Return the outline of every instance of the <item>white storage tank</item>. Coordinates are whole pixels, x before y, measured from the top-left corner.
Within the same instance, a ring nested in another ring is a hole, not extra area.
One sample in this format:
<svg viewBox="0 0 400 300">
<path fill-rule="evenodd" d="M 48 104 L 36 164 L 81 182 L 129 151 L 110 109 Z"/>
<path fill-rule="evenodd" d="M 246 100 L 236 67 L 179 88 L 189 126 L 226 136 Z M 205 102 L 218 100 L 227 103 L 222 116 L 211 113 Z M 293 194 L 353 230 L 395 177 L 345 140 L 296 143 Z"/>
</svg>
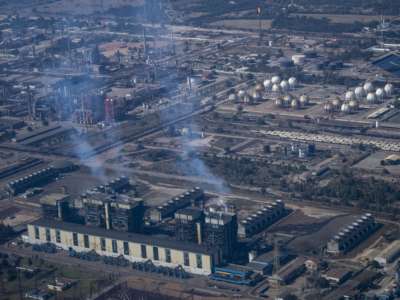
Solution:
<svg viewBox="0 0 400 300">
<path fill-rule="evenodd" d="M 378 100 L 380 100 L 380 101 L 384 98 L 385 94 L 384 90 L 382 88 L 378 88 L 375 93 Z"/>
<path fill-rule="evenodd" d="M 271 82 L 273 85 L 278 84 L 279 84 L 281 80 L 279 76 L 273 76 L 271 80 Z"/>
<path fill-rule="evenodd" d="M 287 91 L 289 88 L 289 83 L 285 80 L 283 80 L 280 84 L 280 86 L 282 90 L 283 91 Z"/>
<path fill-rule="evenodd" d="M 345 100 L 347 101 L 351 101 L 351 100 L 355 99 L 355 93 L 353 91 L 350 91 L 346 92 L 345 96 Z"/>
<path fill-rule="evenodd" d="M 374 88 L 373 84 L 370 82 L 366 82 L 363 87 L 363 88 L 366 93 L 370 93 L 373 92 Z"/>
<path fill-rule="evenodd" d="M 367 102 L 371 103 L 375 103 L 376 101 L 376 97 L 375 93 L 370 92 L 369 94 L 368 92 L 367 99 L 366 98 Z"/>
<path fill-rule="evenodd" d="M 364 97 L 365 93 L 363 87 L 357 87 L 355 90 L 355 97 L 359 100 L 360 100 Z"/>
<path fill-rule="evenodd" d="M 390 97 L 392 95 L 393 91 L 393 85 L 389 83 L 385 85 L 384 90 L 386 94 L 386 95 Z"/>
<path fill-rule="evenodd" d="M 297 79 L 294 77 L 290 77 L 292 78 L 289 78 L 288 82 L 291 89 L 292 89 L 296 88 L 297 84 Z"/>
<path fill-rule="evenodd" d="M 263 84 L 265 89 L 268 90 L 270 90 L 272 86 L 271 80 L 267 79 L 265 80 L 264 80 Z"/>
</svg>

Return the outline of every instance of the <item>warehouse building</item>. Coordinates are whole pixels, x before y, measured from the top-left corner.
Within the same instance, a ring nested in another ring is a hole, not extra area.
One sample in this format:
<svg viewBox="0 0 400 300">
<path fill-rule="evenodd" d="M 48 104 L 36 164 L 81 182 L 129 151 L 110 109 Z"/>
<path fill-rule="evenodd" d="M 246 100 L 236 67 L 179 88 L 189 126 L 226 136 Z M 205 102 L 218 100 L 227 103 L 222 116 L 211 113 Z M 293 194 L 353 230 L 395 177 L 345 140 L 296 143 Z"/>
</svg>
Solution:
<svg viewBox="0 0 400 300">
<path fill-rule="evenodd" d="M 400 257 L 400 240 L 397 240 L 393 242 L 380 253 L 374 260 L 380 264 L 381 266 L 385 266 L 395 261 L 396 259 Z"/>
<path fill-rule="evenodd" d="M 343 229 L 328 242 L 327 247 L 327 252 L 331 254 L 337 255 L 345 253 L 349 251 L 371 235 L 379 226 L 375 221 L 374 217 L 371 214 L 367 213 L 357 220 L 350 225 Z"/>
<path fill-rule="evenodd" d="M 22 193 L 31 188 L 37 187 L 46 184 L 58 176 L 59 172 L 55 168 L 51 167 L 47 167 L 38 171 L 36 171 L 24 177 L 19 178 L 8 183 L 8 190 L 12 195 L 16 195 Z"/>
<path fill-rule="evenodd" d="M 69 204 L 71 199 L 69 195 L 53 193 L 45 196 L 40 199 L 41 209 L 42 209 L 42 213 L 45 218 L 56 219 L 64 221 L 68 221 L 70 214 L 70 209 Z"/>
<path fill-rule="evenodd" d="M 238 233 L 239 237 L 243 238 L 247 238 L 252 236 L 260 232 L 266 228 L 270 226 L 279 220 L 286 215 L 286 210 L 283 201 L 279 200 L 270 205 L 264 207 L 255 213 L 240 222 L 238 228 Z"/>
<path fill-rule="evenodd" d="M 32 244 L 39 244 L 52 243 L 65 250 L 74 250 L 78 252 L 83 252 L 94 251 L 100 255 L 117 257 L 122 256 L 133 262 L 144 262 L 150 260 L 156 265 L 160 266 L 173 267 L 181 266 L 186 271 L 190 273 L 202 275 L 208 275 L 212 273 L 215 266 L 219 264 L 217 252 L 212 248 L 188 242 L 181 242 L 165 237 L 129 233 L 95 227 L 90 227 L 78 224 L 45 219 L 40 219 L 28 225 L 28 242 Z"/>
</svg>

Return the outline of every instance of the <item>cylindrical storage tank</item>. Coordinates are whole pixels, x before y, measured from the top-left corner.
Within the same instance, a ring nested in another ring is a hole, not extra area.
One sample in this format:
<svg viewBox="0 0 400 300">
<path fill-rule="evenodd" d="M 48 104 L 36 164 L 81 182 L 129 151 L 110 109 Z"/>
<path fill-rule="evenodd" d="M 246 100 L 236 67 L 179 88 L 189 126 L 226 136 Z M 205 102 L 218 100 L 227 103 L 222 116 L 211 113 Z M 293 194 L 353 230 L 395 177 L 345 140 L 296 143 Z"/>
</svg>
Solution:
<svg viewBox="0 0 400 300">
<path fill-rule="evenodd" d="M 363 87 L 364 91 L 367 93 L 373 92 L 374 88 L 373 84 L 370 82 L 366 82 Z"/>
<path fill-rule="evenodd" d="M 366 97 L 367 102 L 371 103 L 375 103 L 376 101 L 376 97 L 375 93 L 370 92 L 369 94 L 368 92 L 367 99 Z"/>
<path fill-rule="evenodd" d="M 290 105 L 292 109 L 298 109 L 299 107 L 299 101 L 295 99 L 292 100 Z"/>
<path fill-rule="evenodd" d="M 384 98 L 385 94 L 384 90 L 382 88 L 378 88 L 375 93 L 378 100 L 380 100 L 380 101 Z"/>
<path fill-rule="evenodd" d="M 270 90 L 272 86 L 271 80 L 267 79 L 265 80 L 264 80 L 263 84 L 265 89 L 268 90 Z"/>
<path fill-rule="evenodd" d="M 243 90 L 239 90 L 238 95 L 238 96 L 242 101 L 243 99 L 246 95 L 246 92 Z"/>
<path fill-rule="evenodd" d="M 289 89 L 289 85 L 288 81 L 284 80 L 280 83 L 281 90 L 285 92 L 286 91 Z"/>
<path fill-rule="evenodd" d="M 296 87 L 297 83 L 297 79 L 294 77 L 290 77 L 292 78 L 289 78 L 288 82 L 291 89 L 294 89 Z"/>
<path fill-rule="evenodd" d="M 332 105 L 334 109 L 336 109 L 340 108 L 341 104 L 341 103 L 340 99 L 335 99 L 332 101 Z"/>
<path fill-rule="evenodd" d="M 279 76 L 273 76 L 271 80 L 271 83 L 274 84 L 279 84 L 280 82 L 281 81 Z"/>
<path fill-rule="evenodd" d="M 280 88 L 278 84 L 274 84 L 272 87 L 272 92 L 276 93 L 280 92 Z"/>
<path fill-rule="evenodd" d="M 261 95 L 256 89 L 252 94 L 253 99 L 256 101 L 262 100 L 261 99 Z"/>
<path fill-rule="evenodd" d="M 306 56 L 305 55 L 297 54 L 299 55 L 294 55 L 292 56 L 292 60 L 295 65 L 300 65 L 304 64 Z"/>
<path fill-rule="evenodd" d="M 324 110 L 327 112 L 332 112 L 333 110 L 333 105 L 330 103 L 326 103 L 324 106 Z"/>
<path fill-rule="evenodd" d="M 393 91 L 393 85 L 389 83 L 385 85 L 384 90 L 386 94 L 386 95 L 390 97 L 392 95 Z"/>
<path fill-rule="evenodd" d="M 343 103 L 341 106 L 341 111 L 344 113 L 348 113 L 350 110 L 349 105 L 347 103 Z"/>
<path fill-rule="evenodd" d="M 355 97 L 355 93 L 353 91 L 350 91 L 346 92 L 345 96 L 345 100 L 348 101 L 350 101 L 354 99 Z"/>
<path fill-rule="evenodd" d="M 283 105 L 283 100 L 281 98 L 277 98 L 275 101 L 275 105 L 278 107 L 282 107 Z"/>
<path fill-rule="evenodd" d="M 307 95 L 302 95 L 300 98 L 300 104 L 301 106 L 305 106 L 309 104 L 309 99 Z"/>
<path fill-rule="evenodd" d="M 355 90 L 355 97 L 359 100 L 360 100 L 364 97 L 365 93 L 363 87 L 357 87 Z"/>
<path fill-rule="evenodd" d="M 258 92 L 262 92 L 264 89 L 263 85 L 259 83 L 259 84 L 256 85 L 255 90 Z"/>
<path fill-rule="evenodd" d="M 230 94 L 228 98 L 229 101 L 235 102 L 237 99 L 236 95 L 234 94 Z"/>
<path fill-rule="evenodd" d="M 293 99 L 294 98 L 290 95 L 285 95 L 283 98 L 283 106 L 287 107 L 290 106 L 291 103 Z"/>
</svg>

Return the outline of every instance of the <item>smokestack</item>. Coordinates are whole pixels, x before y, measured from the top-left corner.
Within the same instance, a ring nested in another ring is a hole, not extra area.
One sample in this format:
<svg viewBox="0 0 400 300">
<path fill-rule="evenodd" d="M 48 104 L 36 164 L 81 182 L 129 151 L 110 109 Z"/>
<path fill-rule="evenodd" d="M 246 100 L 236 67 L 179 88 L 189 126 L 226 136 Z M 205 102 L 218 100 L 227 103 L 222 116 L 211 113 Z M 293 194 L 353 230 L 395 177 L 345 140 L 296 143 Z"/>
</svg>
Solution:
<svg viewBox="0 0 400 300">
<path fill-rule="evenodd" d="M 202 244 L 203 240 L 202 242 L 202 224 L 201 222 L 197 222 L 196 225 L 197 238 L 198 244 Z"/>
<path fill-rule="evenodd" d="M 108 202 L 104 204 L 105 213 L 105 217 L 106 229 L 109 230 L 111 229 L 110 211 L 110 207 Z"/>
</svg>

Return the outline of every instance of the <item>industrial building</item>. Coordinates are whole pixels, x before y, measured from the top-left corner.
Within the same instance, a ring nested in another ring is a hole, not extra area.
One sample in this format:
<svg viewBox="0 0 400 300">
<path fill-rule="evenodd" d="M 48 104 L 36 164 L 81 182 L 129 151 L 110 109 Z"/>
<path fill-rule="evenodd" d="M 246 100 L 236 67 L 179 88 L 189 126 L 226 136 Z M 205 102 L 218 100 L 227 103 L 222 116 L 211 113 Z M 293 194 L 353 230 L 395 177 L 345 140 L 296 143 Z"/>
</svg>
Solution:
<svg viewBox="0 0 400 300">
<path fill-rule="evenodd" d="M 385 266 L 395 261 L 396 259 L 400 257 L 400 241 L 398 240 L 397 240 L 393 242 L 380 253 L 374 260 L 380 264 L 381 266 Z"/>
<path fill-rule="evenodd" d="M 41 207 L 42 209 L 42 213 L 45 218 L 58 219 L 58 220 L 67 221 L 70 215 L 70 208 L 69 206 L 70 196 L 65 194 L 52 194 L 44 196 L 40 200 Z"/>
<path fill-rule="evenodd" d="M 223 212 L 206 212 L 203 230 L 204 244 L 211 248 L 219 250 L 221 256 L 221 260 L 228 260 L 232 258 L 233 252 L 237 244 L 237 233 L 238 227 L 236 214 L 232 213 Z"/>
<path fill-rule="evenodd" d="M 83 199 L 85 224 L 89 226 L 100 227 L 122 231 L 133 232 L 139 232 L 141 228 L 143 220 L 144 210 L 143 201 L 140 199 L 132 199 L 119 195 L 110 196 L 106 194 L 97 193 Z"/>
<path fill-rule="evenodd" d="M 203 211 L 197 208 L 190 207 L 186 208 L 180 210 L 175 213 L 175 236 L 178 240 L 185 241 L 193 242 L 201 244 L 202 242 L 202 230 L 204 219 L 204 215 Z"/>
<path fill-rule="evenodd" d="M 87 191 L 87 194 L 96 193 L 106 193 L 110 194 L 119 193 L 123 191 L 129 187 L 130 183 L 129 178 L 125 176 L 121 176 L 112 180 L 111 180 L 105 184 L 95 187 Z M 83 195 L 84 198 L 87 195 Z"/>
<path fill-rule="evenodd" d="M 175 214 L 174 213 L 180 209 L 190 206 L 191 204 L 195 205 L 204 200 L 204 192 L 200 187 L 196 187 L 166 202 L 162 205 L 155 208 L 150 211 L 150 220 L 154 222 L 159 222 L 166 218 L 171 217 Z"/>
<path fill-rule="evenodd" d="M 343 254 L 347 252 L 352 249 L 368 237 L 378 228 L 378 224 L 376 223 L 374 218 L 371 214 L 367 213 L 357 220 L 350 225 L 344 228 L 328 242 L 327 247 L 327 252 L 336 255 Z"/>
<path fill-rule="evenodd" d="M 134 262 L 142 262 L 150 260 L 156 265 L 160 266 L 173 267 L 181 266 L 186 271 L 193 274 L 208 275 L 213 271 L 215 265 L 219 265 L 219 258 L 215 249 L 188 242 L 182 242 L 161 237 L 154 238 L 153 236 L 122 232 L 95 227 L 90 227 L 78 224 L 45 219 L 40 219 L 28 225 L 28 241 L 32 244 L 42 244 L 51 243 L 65 250 L 73 250 L 79 252 L 85 252 L 94 251 L 100 255 L 105 256 L 118 257 L 122 256 L 128 260 Z"/>
<path fill-rule="evenodd" d="M 16 195 L 24 192 L 30 188 L 33 188 L 45 184 L 56 177 L 58 175 L 58 171 L 52 167 L 49 167 L 36 171 L 28 175 L 9 182 L 7 186 L 9 191 L 12 195 Z"/>
<path fill-rule="evenodd" d="M 286 210 L 283 201 L 278 200 L 271 205 L 267 205 L 255 213 L 240 222 L 238 228 L 238 233 L 239 237 L 246 238 L 250 237 L 260 232 L 280 219 L 286 214 Z"/>
</svg>

